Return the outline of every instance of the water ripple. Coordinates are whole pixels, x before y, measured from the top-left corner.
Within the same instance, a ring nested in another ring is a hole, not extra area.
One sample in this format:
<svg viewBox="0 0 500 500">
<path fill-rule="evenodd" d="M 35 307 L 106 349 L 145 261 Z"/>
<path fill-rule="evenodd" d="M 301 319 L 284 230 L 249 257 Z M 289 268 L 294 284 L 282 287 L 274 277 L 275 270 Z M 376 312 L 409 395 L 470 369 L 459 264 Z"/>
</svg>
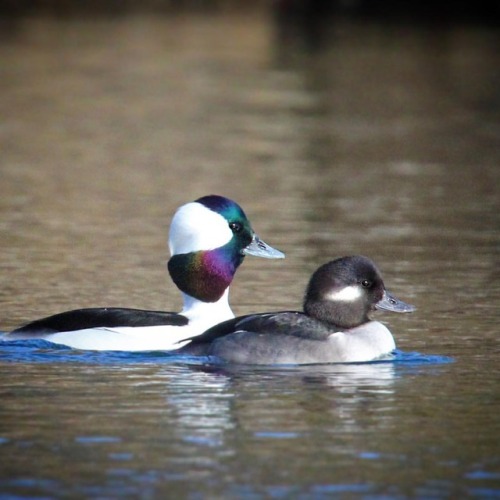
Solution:
<svg viewBox="0 0 500 500">
<path fill-rule="evenodd" d="M 31 363 L 76 363 L 99 364 L 126 364 L 135 363 L 139 364 L 176 363 L 191 365 L 227 366 L 224 362 L 211 357 L 199 357 L 182 355 L 174 352 L 158 351 L 142 351 L 138 352 L 118 351 L 83 351 L 64 346 L 40 339 L 0 341 L 0 362 Z M 416 366 L 433 364 L 446 364 L 454 362 L 453 358 L 441 355 L 423 354 L 416 352 L 404 352 L 397 349 L 390 359 L 378 360 L 366 363 L 342 363 L 347 366 L 389 364 L 408 366 Z M 279 369 L 298 368 L 298 365 L 276 365 Z"/>
</svg>

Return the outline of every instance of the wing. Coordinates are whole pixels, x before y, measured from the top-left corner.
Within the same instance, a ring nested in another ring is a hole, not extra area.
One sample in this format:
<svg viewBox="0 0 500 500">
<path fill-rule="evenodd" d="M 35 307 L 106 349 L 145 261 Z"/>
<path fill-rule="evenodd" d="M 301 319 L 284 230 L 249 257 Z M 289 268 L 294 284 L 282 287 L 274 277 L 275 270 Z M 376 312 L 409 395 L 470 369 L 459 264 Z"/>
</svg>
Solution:
<svg viewBox="0 0 500 500">
<path fill-rule="evenodd" d="M 270 313 L 255 314 L 238 317 L 221 323 L 209 329 L 199 336 L 191 338 L 191 343 L 184 347 L 181 351 L 195 355 L 202 355 L 208 352 L 209 345 L 216 340 L 236 332 L 250 332 L 263 335 L 283 335 L 306 338 L 309 340 L 326 340 L 332 332 L 332 328 L 314 319 L 310 318 L 303 313 L 290 311 Z"/>
<path fill-rule="evenodd" d="M 124 308 L 87 308 L 63 312 L 31 322 L 14 330 L 10 334 L 27 336 L 80 330 L 84 329 L 104 327 L 133 327 L 166 325 L 181 326 L 188 324 L 188 318 L 177 313 Z"/>
</svg>

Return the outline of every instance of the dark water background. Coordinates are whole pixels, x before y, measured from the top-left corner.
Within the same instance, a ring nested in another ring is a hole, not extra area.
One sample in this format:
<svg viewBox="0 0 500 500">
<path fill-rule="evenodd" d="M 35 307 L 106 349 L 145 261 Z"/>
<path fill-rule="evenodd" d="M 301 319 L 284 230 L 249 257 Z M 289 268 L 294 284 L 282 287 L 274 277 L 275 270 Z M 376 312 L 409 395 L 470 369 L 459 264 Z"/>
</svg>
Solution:
<svg viewBox="0 0 500 500">
<path fill-rule="evenodd" d="M 37 15 L 2 24 L 0 43 L 0 330 L 7 330 L 31 319 L 75 307 L 116 306 L 179 310 L 180 300 L 166 273 L 168 223 L 176 207 L 207 193 L 224 194 L 241 203 L 261 238 L 288 254 L 284 262 L 247 258 L 230 289 L 234 313 L 299 308 L 309 274 L 322 263 L 345 254 L 362 253 L 376 260 L 390 290 L 419 309 L 411 316 L 378 315 L 391 327 L 400 351 L 394 363 L 273 368 L 214 366 L 195 359 L 180 359 L 164 353 L 97 353 L 73 351 L 43 342 L 0 343 L 0 496 L 39 498 L 71 497 L 94 498 L 261 498 L 500 498 L 499 309 L 500 59 L 498 30 L 488 25 L 460 23 L 438 25 L 335 19 L 324 39 L 297 38 L 299 27 L 279 29 L 267 10 L 221 11 L 112 17 Z"/>
</svg>

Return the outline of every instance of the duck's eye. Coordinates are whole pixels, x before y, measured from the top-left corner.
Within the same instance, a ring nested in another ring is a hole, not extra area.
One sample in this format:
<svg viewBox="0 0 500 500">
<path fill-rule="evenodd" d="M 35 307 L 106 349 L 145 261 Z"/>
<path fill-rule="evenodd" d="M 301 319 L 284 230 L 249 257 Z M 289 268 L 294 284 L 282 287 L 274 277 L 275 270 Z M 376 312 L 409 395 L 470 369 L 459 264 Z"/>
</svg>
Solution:
<svg viewBox="0 0 500 500">
<path fill-rule="evenodd" d="M 363 280 L 361 283 L 364 288 L 370 288 L 372 284 L 371 281 L 367 280 Z"/>
<path fill-rule="evenodd" d="M 242 224 L 238 222 L 231 222 L 229 223 L 229 227 L 233 232 L 234 233 L 239 233 L 243 228 Z"/>
</svg>

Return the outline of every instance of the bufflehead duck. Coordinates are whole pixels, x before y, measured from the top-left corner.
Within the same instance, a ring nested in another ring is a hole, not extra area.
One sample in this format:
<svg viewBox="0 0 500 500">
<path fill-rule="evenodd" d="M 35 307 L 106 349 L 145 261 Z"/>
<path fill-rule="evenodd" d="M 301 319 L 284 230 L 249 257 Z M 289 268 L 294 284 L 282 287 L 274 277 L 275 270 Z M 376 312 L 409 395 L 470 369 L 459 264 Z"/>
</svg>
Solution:
<svg viewBox="0 0 500 500">
<path fill-rule="evenodd" d="M 246 315 L 226 321 L 211 328 L 181 349 L 180 353 L 215 356 L 228 362 L 254 364 L 303 364 L 371 361 L 385 356 L 395 349 L 395 343 L 391 332 L 381 322 L 369 320 L 368 314 L 376 309 L 398 312 L 412 312 L 416 308 L 397 299 L 386 291 L 380 272 L 371 260 L 362 256 L 347 256 L 327 263 L 318 268 L 311 277 L 305 293 L 303 312 L 289 311 Z"/>
<path fill-rule="evenodd" d="M 234 317 L 228 302 L 229 286 L 238 267 L 246 255 L 270 258 L 283 258 L 284 254 L 263 242 L 255 233 L 241 207 L 233 201 L 222 196 L 208 195 L 181 206 L 176 212 L 171 223 L 168 243 L 171 257 L 168 263 L 168 272 L 183 296 L 183 310 L 179 313 L 121 308 L 96 308 L 72 310 L 34 321 L 7 334 L 3 339 L 38 338 L 80 349 L 99 350 L 123 350 L 127 351 L 176 349 L 188 342 L 186 339 L 200 334 L 213 325 Z"/>
</svg>

